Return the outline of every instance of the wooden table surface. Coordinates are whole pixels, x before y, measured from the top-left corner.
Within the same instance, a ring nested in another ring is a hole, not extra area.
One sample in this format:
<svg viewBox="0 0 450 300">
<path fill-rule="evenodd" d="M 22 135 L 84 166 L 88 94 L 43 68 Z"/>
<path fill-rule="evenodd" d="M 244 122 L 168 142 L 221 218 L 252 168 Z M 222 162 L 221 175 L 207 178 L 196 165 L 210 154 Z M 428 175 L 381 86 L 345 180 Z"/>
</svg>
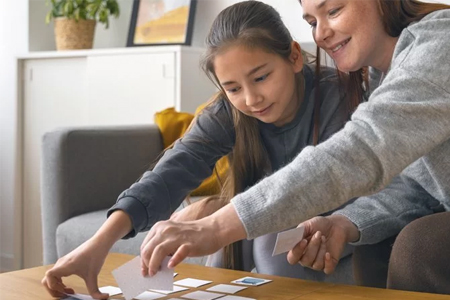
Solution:
<svg viewBox="0 0 450 300">
<path fill-rule="evenodd" d="M 258 277 L 273 280 L 273 282 L 256 287 L 250 287 L 235 294 L 235 295 L 259 299 L 322 300 L 347 299 L 351 300 L 378 299 L 427 300 L 450 299 L 450 296 L 389 290 L 322 283 L 282 277 L 258 274 L 222 269 L 211 268 L 197 265 L 181 264 L 174 269 L 178 274 L 174 280 L 178 280 L 189 277 L 199 279 L 212 280 L 213 283 L 197 288 L 190 288 L 189 291 L 178 292 L 160 299 L 175 298 L 196 290 L 204 290 L 218 283 L 229 283 L 233 280 L 246 276 Z M 0 274 L 0 300 L 7 300 L 18 299 L 25 300 L 43 300 L 54 299 L 46 291 L 40 282 L 45 272 L 51 266 L 44 266 Z M 117 285 L 112 275 L 111 271 L 133 258 L 133 256 L 123 254 L 111 253 L 107 258 L 99 276 L 99 286 Z M 82 280 L 74 275 L 63 279 L 66 285 L 75 289 L 77 293 L 87 294 L 87 290 Z M 123 299 L 120 294 L 110 298 L 115 299 Z"/>
</svg>

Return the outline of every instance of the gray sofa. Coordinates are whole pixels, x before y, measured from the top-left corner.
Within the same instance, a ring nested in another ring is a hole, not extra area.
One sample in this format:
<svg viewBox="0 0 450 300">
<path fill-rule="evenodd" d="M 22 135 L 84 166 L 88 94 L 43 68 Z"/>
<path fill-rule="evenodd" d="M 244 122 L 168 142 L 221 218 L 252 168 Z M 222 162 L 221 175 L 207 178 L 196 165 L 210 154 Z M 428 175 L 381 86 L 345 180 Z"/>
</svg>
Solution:
<svg viewBox="0 0 450 300">
<path fill-rule="evenodd" d="M 115 202 L 119 194 L 137 180 L 144 171 L 148 169 L 151 163 L 163 149 L 163 144 L 159 129 L 153 124 L 143 126 L 89 127 L 64 128 L 47 133 L 43 136 L 42 152 L 41 177 L 41 193 L 44 257 L 44 264 L 55 263 L 58 258 L 68 253 L 92 236 L 106 219 L 106 212 Z M 110 251 L 138 255 L 140 246 L 147 233 L 139 233 L 135 238 L 118 241 Z M 351 256 L 342 259 L 336 273 L 325 279 L 325 281 L 345 283 L 353 283 L 351 264 Z M 192 263 L 205 264 L 206 257 L 188 259 L 187 262 Z"/>
<path fill-rule="evenodd" d="M 120 127 L 66 128 L 46 133 L 43 138 L 42 149 L 41 180 L 41 193 L 44 258 L 44 264 L 54 263 L 60 257 L 66 254 L 93 235 L 106 218 L 106 212 L 115 202 L 120 193 L 138 179 L 160 152 L 163 146 L 159 130 L 156 126 L 128 126 Z M 117 242 L 112 251 L 137 255 L 145 233 L 140 233 L 136 238 Z"/>
</svg>

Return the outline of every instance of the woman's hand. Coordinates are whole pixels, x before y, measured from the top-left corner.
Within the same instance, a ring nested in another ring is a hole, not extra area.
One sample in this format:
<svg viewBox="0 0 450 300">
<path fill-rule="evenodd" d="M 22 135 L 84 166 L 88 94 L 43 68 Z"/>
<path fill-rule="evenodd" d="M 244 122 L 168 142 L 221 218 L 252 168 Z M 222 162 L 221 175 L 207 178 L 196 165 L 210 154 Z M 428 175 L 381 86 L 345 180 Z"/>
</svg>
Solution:
<svg viewBox="0 0 450 300">
<path fill-rule="evenodd" d="M 52 297 L 62 297 L 66 294 L 73 294 L 74 290 L 65 286 L 62 280 L 63 277 L 74 275 L 81 277 L 85 281 L 89 294 L 96 299 L 106 299 L 110 295 L 99 292 L 97 278 L 109 250 L 115 242 L 130 232 L 132 228 L 131 221 L 127 213 L 119 210 L 113 212 L 93 237 L 68 254 L 58 260 L 56 264 L 51 269 L 47 271 L 41 282 Z"/>
<path fill-rule="evenodd" d="M 89 294 L 96 299 L 107 299 L 110 295 L 99 292 L 97 278 L 106 257 L 109 249 L 106 249 L 97 243 L 94 239 L 90 239 L 65 256 L 59 259 L 55 265 L 51 269 L 47 271 L 41 282 L 53 298 L 54 297 L 62 297 L 66 294 L 73 294 L 74 290 L 66 287 L 62 281 L 62 277 L 73 275 L 76 275 L 80 277 L 85 281 Z"/>
<path fill-rule="evenodd" d="M 332 215 L 327 217 L 315 217 L 302 223 L 305 228 L 304 237 L 306 237 L 288 253 L 287 258 L 290 264 L 294 264 L 298 263 L 305 267 L 317 270 L 322 270 L 327 274 L 333 273 L 338 263 L 344 249 L 347 243 L 359 240 L 359 232 L 356 226 L 349 220 L 345 217 L 340 215 Z"/>
<path fill-rule="evenodd" d="M 218 250 L 231 243 L 246 237 L 246 232 L 235 210 L 233 205 L 229 204 L 210 216 L 197 221 L 177 222 L 172 220 L 157 222 L 151 229 L 144 240 L 141 247 L 141 262 L 142 274 L 153 276 L 159 269 L 164 258 L 170 255 L 173 255 L 169 262 L 168 267 L 173 268 L 187 257 L 203 256 L 217 252 Z"/>
</svg>

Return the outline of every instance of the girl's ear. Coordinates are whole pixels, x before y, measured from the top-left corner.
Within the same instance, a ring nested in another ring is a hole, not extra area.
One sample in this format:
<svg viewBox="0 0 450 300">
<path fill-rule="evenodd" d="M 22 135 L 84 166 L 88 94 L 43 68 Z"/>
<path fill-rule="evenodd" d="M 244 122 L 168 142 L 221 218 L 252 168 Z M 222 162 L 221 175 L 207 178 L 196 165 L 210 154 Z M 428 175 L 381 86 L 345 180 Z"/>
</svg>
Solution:
<svg viewBox="0 0 450 300">
<path fill-rule="evenodd" d="M 304 62 L 303 59 L 302 51 L 300 46 L 298 42 L 292 41 L 290 59 L 291 63 L 293 64 L 294 72 L 297 73 L 301 71 L 302 71 Z"/>
</svg>

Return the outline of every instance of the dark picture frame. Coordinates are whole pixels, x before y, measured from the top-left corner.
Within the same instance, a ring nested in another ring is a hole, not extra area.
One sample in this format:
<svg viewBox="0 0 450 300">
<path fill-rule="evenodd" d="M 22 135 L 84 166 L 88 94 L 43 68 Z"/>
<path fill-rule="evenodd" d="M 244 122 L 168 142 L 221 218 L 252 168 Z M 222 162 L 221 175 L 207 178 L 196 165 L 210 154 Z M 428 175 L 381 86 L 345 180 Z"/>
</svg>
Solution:
<svg viewBox="0 0 450 300">
<path fill-rule="evenodd" d="M 189 45 L 191 44 L 197 0 L 134 0 L 133 3 L 132 13 L 127 41 L 127 47 L 142 46 L 165 45 Z"/>
</svg>

